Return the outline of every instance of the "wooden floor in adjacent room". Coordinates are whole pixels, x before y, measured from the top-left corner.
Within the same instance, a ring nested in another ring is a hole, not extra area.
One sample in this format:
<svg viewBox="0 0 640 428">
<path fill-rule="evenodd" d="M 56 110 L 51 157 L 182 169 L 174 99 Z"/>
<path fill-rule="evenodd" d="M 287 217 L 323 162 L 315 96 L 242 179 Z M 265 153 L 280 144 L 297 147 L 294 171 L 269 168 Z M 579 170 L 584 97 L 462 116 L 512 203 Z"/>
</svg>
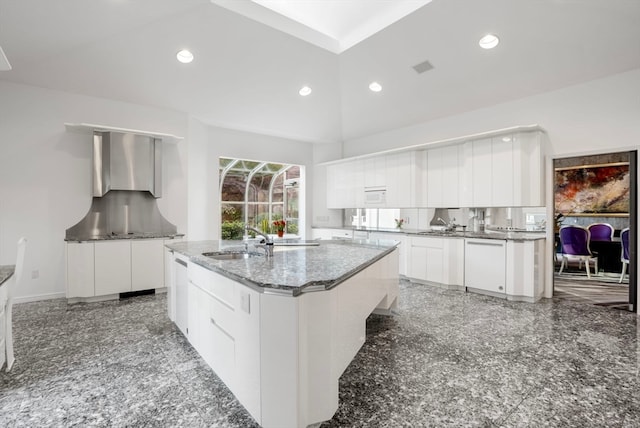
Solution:
<svg viewBox="0 0 640 428">
<path fill-rule="evenodd" d="M 619 274 L 601 273 L 594 275 L 589 279 L 584 271 L 585 270 L 564 272 L 560 275 L 556 272 L 554 279 L 554 298 L 579 302 L 627 310 L 628 306 L 629 290 L 628 277 L 625 277 L 622 283 L 619 283 Z"/>
</svg>

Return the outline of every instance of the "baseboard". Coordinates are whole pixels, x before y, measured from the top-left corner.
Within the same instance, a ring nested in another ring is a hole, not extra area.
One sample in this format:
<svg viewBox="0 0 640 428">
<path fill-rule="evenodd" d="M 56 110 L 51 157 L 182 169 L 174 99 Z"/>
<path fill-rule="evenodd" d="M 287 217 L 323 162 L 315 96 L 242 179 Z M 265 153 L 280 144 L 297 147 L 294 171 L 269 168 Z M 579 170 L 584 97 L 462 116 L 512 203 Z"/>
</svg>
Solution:
<svg viewBox="0 0 640 428">
<path fill-rule="evenodd" d="M 13 298 L 14 304 L 26 303 L 46 300 L 50 300 L 62 298 L 66 298 L 66 292 L 60 292 L 59 293 L 55 293 L 29 296 L 15 297 Z"/>
</svg>

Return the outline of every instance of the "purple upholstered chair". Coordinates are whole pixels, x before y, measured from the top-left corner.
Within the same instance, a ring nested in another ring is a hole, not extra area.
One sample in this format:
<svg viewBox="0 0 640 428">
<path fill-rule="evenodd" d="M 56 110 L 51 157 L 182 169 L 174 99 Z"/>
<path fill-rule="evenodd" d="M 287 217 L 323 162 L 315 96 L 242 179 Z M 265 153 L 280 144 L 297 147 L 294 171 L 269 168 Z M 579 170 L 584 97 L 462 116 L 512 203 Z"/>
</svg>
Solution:
<svg viewBox="0 0 640 428">
<path fill-rule="evenodd" d="M 625 274 L 629 263 L 629 228 L 626 228 L 621 231 L 621 254 L 622 270 L 620 278 L 618 283 L 622 283 Z"/>
<path fill-rule="evenodd" d="M 614 233 L 614 227 L 607 223 L 593 223 L 587 226 L 590 233 L 591 241 L 612 241 Z"/>
<path fill-rule="evenodd" d="M 590 239 L 590 233 L 588 229 L 581 226 L 573 225 L 560 227 L 560 239 L 562 246 L 562 260 L 559 272 L 561 275 L 565 265 L 568 265 L 569 259 L 577 259 L 580 267 L 583 261 L 585 265 L 587 276 L 590 279 L 590 262 L 594 262 L 594 271 L 597 275 L 598 269 L 598 260 L 591 252 L 589 247 Z"/>
</svg>

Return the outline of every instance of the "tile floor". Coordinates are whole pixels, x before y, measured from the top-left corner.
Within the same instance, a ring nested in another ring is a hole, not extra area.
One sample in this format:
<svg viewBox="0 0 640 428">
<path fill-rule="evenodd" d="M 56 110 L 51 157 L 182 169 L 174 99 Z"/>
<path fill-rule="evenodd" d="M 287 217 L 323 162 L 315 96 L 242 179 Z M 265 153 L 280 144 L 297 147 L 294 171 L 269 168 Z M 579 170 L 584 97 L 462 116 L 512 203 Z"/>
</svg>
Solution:
<svg viewBox="0 0 640 428">
<path fill-rule="evenodd" d="M 640 348 L 638 344 L 638 319 L 636 314 L 577 303 L 548 300 L 537 304 L 517 303 L 402 281 L 400 314 L 392 318 L 373 316 L 367 322 L 367 342 L 340 380 L 340 406 L 333 418 L 321 427 L 541 427 L 640 427 Z M 166 317 L 166 295 L 159 294 L 111 302 L 67 306 L 64 300 L 14 305 L 16 362 L 11 373 L 0 372 L 0 426 L 5 427 L 252 427 L 256 424 Z"/>
</svg>

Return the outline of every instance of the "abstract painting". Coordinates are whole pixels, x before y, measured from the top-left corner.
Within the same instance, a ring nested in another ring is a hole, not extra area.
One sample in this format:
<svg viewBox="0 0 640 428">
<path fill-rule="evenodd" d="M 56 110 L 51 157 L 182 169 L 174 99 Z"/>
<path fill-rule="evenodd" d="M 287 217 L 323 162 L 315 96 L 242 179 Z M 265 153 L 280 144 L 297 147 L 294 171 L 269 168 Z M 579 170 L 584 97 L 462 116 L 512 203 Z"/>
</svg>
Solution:
<svg viewBox="0 0 640 428">
<path fill-rule="evenodd" d="M 561 168 L 555 169 L 555 211 L 565 215 L 578 216 L 602 215 L 615 216 L 627 216 L 629 212 L 630 186 L 629 162 Z"/>
</svg>

